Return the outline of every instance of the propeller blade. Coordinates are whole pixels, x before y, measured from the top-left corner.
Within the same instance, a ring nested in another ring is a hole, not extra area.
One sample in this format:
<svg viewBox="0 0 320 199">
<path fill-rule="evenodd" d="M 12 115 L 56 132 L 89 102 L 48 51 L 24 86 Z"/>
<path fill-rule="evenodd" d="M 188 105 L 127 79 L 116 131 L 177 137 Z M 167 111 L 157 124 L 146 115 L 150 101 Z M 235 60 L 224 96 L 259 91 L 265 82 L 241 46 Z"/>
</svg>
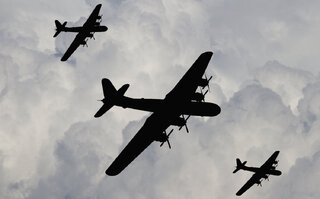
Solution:
<svg viewBox="0 0 320 199">
<path fill-rule="evenodd" d="M 188 134 L 189 132 L 187 125 L 185 123 L 185 127 Z"/>
<path fill-rule="evenodd" d="M 183 125 L 179 127 L 179 131 L 182 129 L 184 125 Z"/>
<path fill-rule="evenodd" d="M 179 130 L 181 130 L 184 125 L 188 134 L 189 132 L 189 130 L 186 123 L 187 123 L 187 121 L 190 117 L 192 115 L 189 115 L 186 119 L 184 116 L 183 114 L 182 116 L 185 122 L 185 124 L 179 127 Z"/>
<path fill-rule="evenodd" d="M 167 139 L 167 144 L 168 142 L 169 149 L 171 149 L 171 145 L 169 141 L 169 139 Z"/>
<path fill-rule="evenodd" d="M 210 89 L 209 83 L 213 76 L 210 76 L 209 80 L 206 75 L 205 73 L 205 78 L 207 82 L 207 86 L 209 91 Z"/>
<path fill-rule="evenodd" d="M 173 130 L 172 128 L 170 132 L 167 136 L 168 137 L 169 139 L 169 137 L 173 131 Z"/>
</svg>

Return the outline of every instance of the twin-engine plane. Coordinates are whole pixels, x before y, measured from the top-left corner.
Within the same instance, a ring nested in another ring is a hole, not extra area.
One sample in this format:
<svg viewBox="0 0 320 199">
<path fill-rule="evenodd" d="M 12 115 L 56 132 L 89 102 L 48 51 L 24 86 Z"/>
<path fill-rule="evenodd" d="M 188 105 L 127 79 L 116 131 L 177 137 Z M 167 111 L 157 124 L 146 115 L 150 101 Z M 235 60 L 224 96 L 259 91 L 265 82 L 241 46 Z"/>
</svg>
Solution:
<svg viewBox="0 0 320 199">
<path fill-rule="evenodd" d="M 56 32 L 53 37 L 54 37 L 58 36 L 61 31 L 64 32 L 76 32 L 78 33 L 68 49 L 67 50 L 61 59 L 61 61 L 66 61 L 80 45 L 87 46 L 87 38 L 91 38 L 95 39 L 94 37 L 94 33 L 97 32 L 104 32 L 108 30 L 109 29 L 105 26 L 101 26 L 100 24 L 102 19 L 102 15 L 98 15 L 102 5 L 98 4 L 90 15 L 86 22 L 80 27 L 66 27 L 67 21 L 62 24 L 57 20 L 55 20 L 56 28 Z"/>
<path fill-rule="evenodd" d="M 215 116 L 219 114 L 221 110 L 217 104 L 206 102 L 204 102 L 204 97 L 207 92 L 203 93 L 202 90 L 206 88 L 209 90 L 209 82 L 211 78 L 203 77 L 208 64 L 212 56 L 213 52 L 206 52 L 201 54 L 191 67 L 173 89 L 168 93 L 164 99 L 136 99 L 124 96 L 125 93 L 129 86 L 129 84 L 125 84 L 117 91 L 109 79 L 102 79 L 102 85 L 104 96 L 103 105 L 93 117 L 99 117 L 115 105 L 125 108 L 129 108 L 152 112 L 152 114 L 146 120 L 142 127 L 112 163 L 106 171 L 107 175 L 113 176 L 118 174 L 122 171 L 141 153 L 154 141 L 161 142 L 161 147 L 166 141 L 170 149 L 171 147 L 169 137 L 173 131 L 173 129 L 168 133 L 165 131 L 172 125 L 180 127 L 179 131 L 182 127 L 186 127 L 186 131 L 189 132 L 187 125 L 187 121 L 190 116 Z M 201 91 L 202 92 L 195 92 L 199 86 Z"/>
<path fill-rule="evenodd" d="M 273 175 L 277 176 L 281 175 L 281 171 L 275 169 L 277 168 L 278 162 L 276 159 L 279 153 L 279 151 L 275 151 L 271 156 L 260 168 L 254 167 L 248 167 L 244 165 L 248 162 L 246 161 L 242 162 L 237 157 L 236 161 L 237 165 L 235 170 L 232 172 L 235 173 L 240 170 L 244 170 L 254 172 L 252 176 L 247 182 L 236 194 L 238 196 L 242 195 L 242 194 L 255 184 L 262 186 L 261 183 L 263 179 L 268 179 L 269 175 Z"/>
</svg>

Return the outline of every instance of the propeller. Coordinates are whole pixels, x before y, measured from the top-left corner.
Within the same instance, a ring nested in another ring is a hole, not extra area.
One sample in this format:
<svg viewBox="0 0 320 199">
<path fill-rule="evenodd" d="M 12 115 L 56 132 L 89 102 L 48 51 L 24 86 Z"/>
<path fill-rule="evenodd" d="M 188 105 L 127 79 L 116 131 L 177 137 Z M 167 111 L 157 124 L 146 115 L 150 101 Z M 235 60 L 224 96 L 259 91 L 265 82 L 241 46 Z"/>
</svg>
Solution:
<svg viewBox="0 0 320 199">
<path fill-rule="evenodd" d="M 207 89 L 210 90 L 209 82 L 212 78 L 214 76 L 210 76 L 209 80 L 206 75 L 205 73 L 205 78 L 207 82 L 207 85 L 205 85 L 209 88 Z"/>
<path fill-rule="evenodd" d="M 82 45 L 83 45 L 84 48 L 84 46 L 88 47 L 87 43 L 88 39 L 86 39 Z"/>
<path fill-rule="evenodd" d="M 103 14 L 101 14 L 100 17 L 100 19 L 98 19 L 100 24 L 102 22 L 102 18 Z"/>
<path fill-rule="evenodd" d="M 179 130 L 181 130 L 184 125 L 188 134 L 189 132 L 187 125 L 187 121 L 191 115 L 189 115 L 186 119 L 183 114 L 182 116 L 185 122 L 185 124 L 179 127 Z"/>
<path fill-rule="evenodd" d="M 205 95 L 208 93 L 209 89 L 208 87 L 208 89 L 204 94 L 203 91 L 200 87 L 201 94 L 203 95 L 203 99 L 199 100 L 205 102 Z"/>
<path fill-rule="evenodd" d="M 163 142 L 167 142 L 170 149 L 171 149 L 171 145 L 169 141 L 169 137 L 173 131 L 173 129 L 170 129 L 172 130 L 168 133 L 170 134 L 166 134 L 166 131 L 164 131 L 165 137 L 166 135 L 166 140 L 164 141 L 160 144 L 160 147 L 163 147 L 161 146 L 165 143 Z"/>
<path fill-rule="evenodd" d="M 95 41 L 94 33 L 94 32 L 90 34 L 92 34 L 91 39 L 92 37 Z"/>
<path fill-rule="evenodd" d="M 278 165 L 279 160 L 276 160 L 274 163 L 274 167 L 277 167 Z"/>
</svg>

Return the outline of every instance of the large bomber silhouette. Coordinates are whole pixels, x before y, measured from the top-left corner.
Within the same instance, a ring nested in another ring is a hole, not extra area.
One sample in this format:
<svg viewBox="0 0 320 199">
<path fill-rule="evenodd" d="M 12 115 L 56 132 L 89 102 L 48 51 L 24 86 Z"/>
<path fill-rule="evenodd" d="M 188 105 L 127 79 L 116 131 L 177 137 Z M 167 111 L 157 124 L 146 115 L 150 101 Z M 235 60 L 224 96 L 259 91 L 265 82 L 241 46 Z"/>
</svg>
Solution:
<svg viewBox="0 0 320 199">
<path fill-rule="evenodd" d="M 123 85 L 119 90 L 115 89 L 110 80 L 106 79 L 102 79 L 102 86 L 105 99 L 101 100 L 104 104 L 95 115 L 95 117 L 99 117 L 115 105 L 125 108 L 129 108 L 152 112 L 151 116 L 148 118 L 142 127 L 113 162 L 106 171 L 106 174 L 111 176 L 119 174 L 128 165 L 146 148 L 154 141 L 158 141 L 161 142 L 161 147 L 166 141 L 170 149 L 171 147 L 169 137 L 173 131 L 173 129 L 167 134 L 166 129 L 171 125 L 179 126 L 180 128 L 185 127 L 188 133 L 189 131 L 186 124 L 188 119 L 191 115 L 198 116 L 215 116 L 219 114 L 221 110 L 217 104 L 206 102 L 204 102 L 204 98 L 209 89 L 209 82 L 212 77 L 208 78 L 202 78 L 213 53 L 211 52 L 205 52 L 199 56 L 199 57 L 187 72 L 173 89 L 168 93 L 164 99 L 135 99 L 124 96 L 125 93 L 129 86 L 128 84 Z M 201 89 L 208 88 L 206 92 L 203 93 Z M 195 92 L 199 86 L 201 92 Z M 189 115 L 186 117 L 183 115 Z"/>
<path fill-rule="evenodd" d="M 56 32 L 53 37 L 54 37 L 58 36 L 60 32 L 76 32 L 78 33 L 68 49 L 67 50 L 61 59 L 61 61 L 66 61 L 80 45 L 87 46 L 87 38 L 93 38 L 94 40 L 94 33 L 97 32 L 104 32 L 108 30 L 107 26 L 102 26 L 100 25 L 102 17 L 99 13 L 100 10 L 102 5 L 98 4 L 93 11 L 85 23 L 80 27 L 66 27 L 67 21 L 62 24 L 57 20 L 55 20 L 56 28 Z"/>
</svg>

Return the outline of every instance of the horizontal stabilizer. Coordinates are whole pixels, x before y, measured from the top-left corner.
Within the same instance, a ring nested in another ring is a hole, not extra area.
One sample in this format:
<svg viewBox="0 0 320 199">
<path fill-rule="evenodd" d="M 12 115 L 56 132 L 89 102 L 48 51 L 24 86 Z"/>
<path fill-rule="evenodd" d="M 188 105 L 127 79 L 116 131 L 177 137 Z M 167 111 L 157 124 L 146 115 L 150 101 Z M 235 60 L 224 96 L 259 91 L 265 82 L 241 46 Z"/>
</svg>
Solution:
<svg viewBox="0 0 320 199">
<path fill-rule="evenodd" d="M 235 173 L 241 169 L 243 169 L 245 165 L 247 162 L 248 161 L 244 161 L 243 164 L 239 158 L 236 159 L 236 165 L 237 163 L 236 169 L 232 172 Z"/>
<path fill-rule="evenodd" d="M 98 111 L 98 112 L 93 116 L 97 118 L 100 117 L 111 108 L 113 107 L 113 104 L 107 104 L 105 103 Z"/>
<path fill-rule="evenodd" d="M 232 172 L 235 173 L 241 169 L 239 168 L 237 168 Z"/>
<path fill-rule="evenodd" d="M 56 32 L 53 37 L 54 37 L 58 36 L 60 32 L 64 29 L 67 23 L 68 22 L 64 22 L 62 25 L 58 20 L 55 20 L 56 30 Z"/>
</svg>

